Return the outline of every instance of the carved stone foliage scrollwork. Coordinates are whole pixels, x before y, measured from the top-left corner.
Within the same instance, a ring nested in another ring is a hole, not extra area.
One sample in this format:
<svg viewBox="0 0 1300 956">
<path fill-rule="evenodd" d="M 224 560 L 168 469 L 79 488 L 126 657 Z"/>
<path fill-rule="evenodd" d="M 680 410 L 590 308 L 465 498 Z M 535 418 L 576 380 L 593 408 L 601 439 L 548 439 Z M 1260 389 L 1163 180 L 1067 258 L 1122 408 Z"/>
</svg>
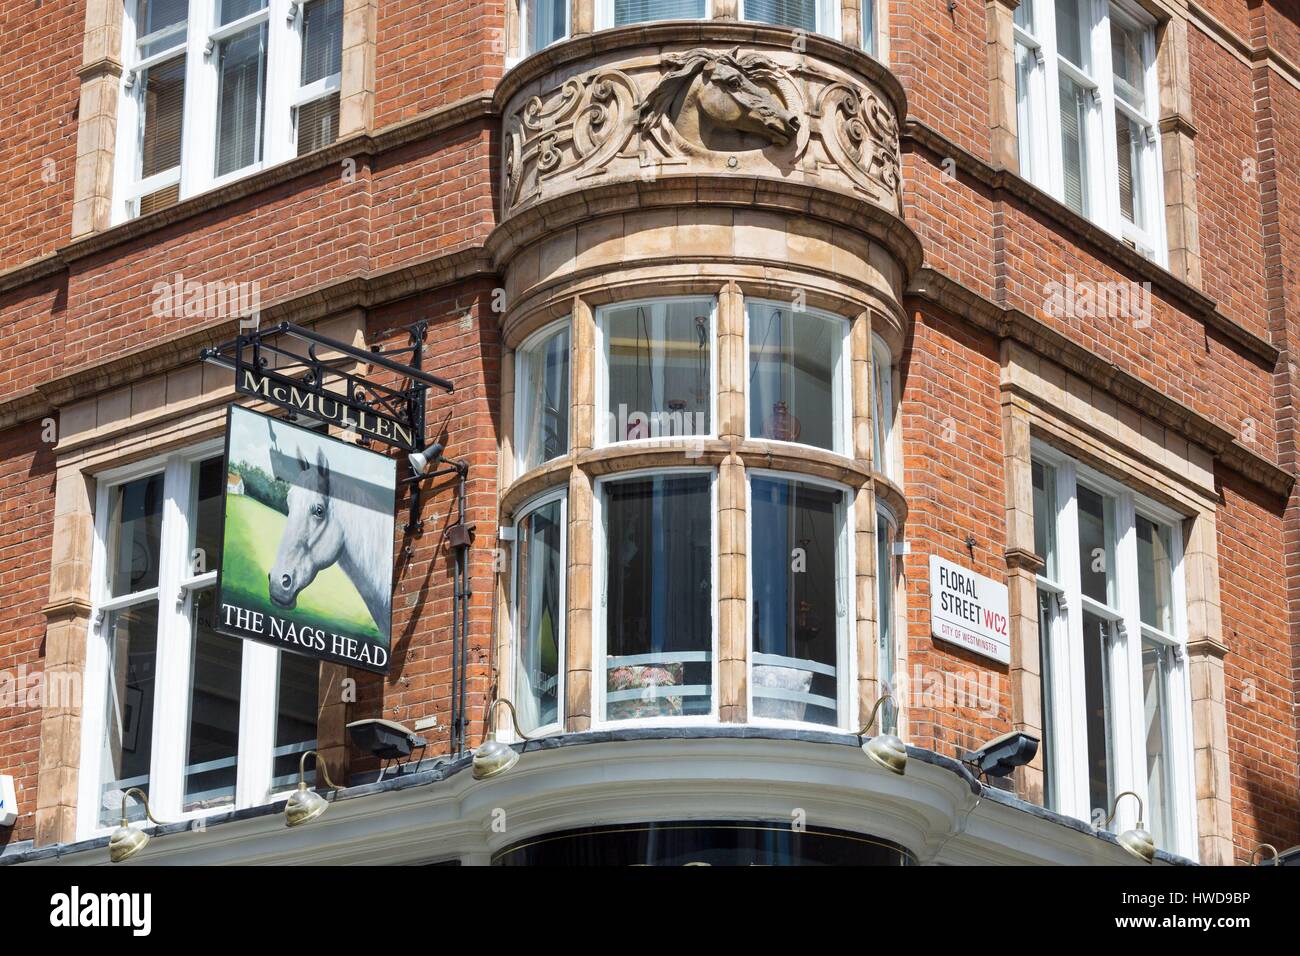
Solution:
<svg viewBox="0 0 1300 956">
<path fill-rule="evenodd" d="M 890 100 L 870 83 L 839 68 L 787 50 L 743 50 L 739 47 L 728 50 L 632 51 L 618 64 L 578 73 L 547 89 L 530 91 L 507 104 L 504 137 L 504 212 L 506 216 L 539 200 L 599 183 L 633 178 L 649 181 L 678 174 L 747 174 L 799 179 L 858 196 L 897 212 L 899 208 L 899 123 Z"/>
<path fill-rule="evenodd" d="M 506 208 L 523 205 L 539 197 L 546 179 L 561 173 L 599 175 L 623 148 L 633 133 L 635 106 L 639 98 L 634 82 L 618 70 L 604 70 L 567 80 L 556 92 L 544 99 L 534 95 L 507 122 L 505 145 Z"/>
</svg>

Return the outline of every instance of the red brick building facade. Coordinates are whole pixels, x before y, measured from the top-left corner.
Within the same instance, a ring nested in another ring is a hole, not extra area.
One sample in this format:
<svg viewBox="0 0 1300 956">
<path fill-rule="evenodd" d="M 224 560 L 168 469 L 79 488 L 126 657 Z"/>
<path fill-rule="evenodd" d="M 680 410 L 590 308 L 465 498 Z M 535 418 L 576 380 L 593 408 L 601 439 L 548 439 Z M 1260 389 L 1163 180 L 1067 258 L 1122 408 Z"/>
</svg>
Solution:
<svg viewBox="0 0 1300 956">
<path fill-rule="evenodd" d="M 910 763 L 911 796 L 865 784 L 882 822 L 860 825 L 921 862 L 994 859 L 997 826 L 1054 828 L 1063 834 L 1011 851 L 1016 860 L 1103 861 L 1118 849 L 1095 836 L 1119 791 L 1137 790 L 1160 849 L 1207 864 L 1248 863 L 1257 844 L 1300 844 L 1300 538 L 1291 335 L 1300 331 L 1300 13 L 1283 0 L 846 0 L 629 3 L 601 0 L 420 3 L 370 0 L 87 0 L 67 5 L 4 2 L 0 110 L 8 184 L 0 205 L 0 772 L 14 779 L 19 817 L 0 837 L 13 860 L 56 847 L 103 854 L 101 742 L 103 695 L 83 698 L 119 608 L 102 585 L 106 490 L 222 436 L 233 380 L 198 352 L 237 335 L 250 316 L 210 306 L 159 308 L 159 283 L 243 284 L 256 290 L 262 326 L 288 320 L 364 347 L 403 347 L 410 322 L 428 321 L 425 367 L 457 386 L 426 408 L 452 456 L 468 461 L 469 610 L 463 710 L 473 743 L 487 731 L 489 701 L 530 685 L 557 710 L 547 735 L 616 748 L 671 746 L 621 731 L 616 686 L 592 661 L 641 655 L 630 610 L 611 599 L 621 487 L 704 474 L 712 533 L 706 649 L 667 664 L 669 694 L 626 726 L 689 728 L 662 766 L 699 784 L 690 745 L 744 778 L 746 738 L 709 733 L 748 727 L 775 749 L 712 808 L 714 819 L 777 819 L 852 788 L 838 762 L 810 774 L 808 801 L 744 802 L 827 734 L 853 738 L 882 690 L 894 693 L 888 721 L 908 745 L 948 759 Z M 383 677 L 322 663 L 315 681 L 314 743 L 336 780 L 372 781 L 379 762 L 349 745 L 345 723 L 375 716 L 422 728 L 431 757 L 447 756 L 453 692 L 452 486 L 424 499 L 422 531 L 395 538 L 392 667 Z M 249 721 L 275 722 L 274 683 L 245 652 L 234 698 L 230 791 L 210 804 L 188 800 L 196 750 L 162 722 L 196 720 L 185 687 L 156 688 L 150 797 L 158 814 L 219 822 L 228 810 L 272 805 L 285 789 L 264 755 L 249 784 Z M 790 531 L 799 548 L 829 547 L 834 588 L 787 593 L 839 620 L 828 651 L 802 617 L 772 651 L 758 517 L 761 481 L 801 521 L 821 521 L 814 488 L 827 488 L 827 533 Z M 523 684 L 518 569 L 526 519 L 548 494 L 559 496 L 561 603 L 545 630 L 560 656 Z M 934 557 L 1008 588 L 1007 662 L 933 637 Z M 642 444 L 603 425 L 645 357 L 653 405 L 693 361 L 704 437 Z M 593 786 L 589 816 L 551 820 L 520 782 L 509 836 L 447 839 L 448 856 L 481 863 L 527 836 L 652 819 L 632 797 Z M 1044 742 L 954 844 L 937 836 L 967 811 L 955 760 L 1013 729 Z M 565 329 L 562 447 L 532 457 L 525 360 L 552 327 Z M 158 626 L 158 680 L 181 680 L 196 658 L 166 658 L 176 623 Z M 202 581 L 155 597 L 159 613 L 189 620 Z M 797 372 L 804 431 L 764 419 L 771 386 L 794 411 Z M 525 752 L 541 793 L 580 785 L 540 778 L 566 748 Z M 675 335 L 672 300 L 701 302 L 687 349 Z M 683 675 L 701 660 L 713 666 L 694 712 Z M 639 581 L 677 595 L 671 560 Z M 822 360 L 798 329 L 816 327 L 836 339 Z M 793 302 L 792 344 L 764 352 Z M 455 832 L 491 833 L 489 795 L 478 817 Z M 829 809 L 808 824 L 850 829 Z M 813 439 L 824 399 L 829 437 Z"/>
</svg>

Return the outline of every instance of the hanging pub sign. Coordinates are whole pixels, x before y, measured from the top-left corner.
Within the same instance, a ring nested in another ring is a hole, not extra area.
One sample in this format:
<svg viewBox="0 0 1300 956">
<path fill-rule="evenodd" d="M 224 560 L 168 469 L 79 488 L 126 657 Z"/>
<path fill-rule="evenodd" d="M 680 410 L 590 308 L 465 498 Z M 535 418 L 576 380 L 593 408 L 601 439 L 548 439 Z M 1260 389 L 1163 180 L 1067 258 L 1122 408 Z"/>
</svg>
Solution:
<svg viewBox="0 0 1300 956">
<path fill-rule="evenodd" d="M 219 568 L 216 628 L 220 633 L 267 642 L 285 650 L 380 673 L 387 673 L 391 644 L 391 610 L 396 460 L 239 406 L 228 409 L 223 536 Z"/>
<path fill-rule="evenodd" d="M 930 561 L 930 584 L 932 633 L 935 638 L 964 647 L 973 652 L 1005 664 L 1010 662 L 1009 621 L 1009 603 L 1007 586 L 931 554 Z"/>
</svg>

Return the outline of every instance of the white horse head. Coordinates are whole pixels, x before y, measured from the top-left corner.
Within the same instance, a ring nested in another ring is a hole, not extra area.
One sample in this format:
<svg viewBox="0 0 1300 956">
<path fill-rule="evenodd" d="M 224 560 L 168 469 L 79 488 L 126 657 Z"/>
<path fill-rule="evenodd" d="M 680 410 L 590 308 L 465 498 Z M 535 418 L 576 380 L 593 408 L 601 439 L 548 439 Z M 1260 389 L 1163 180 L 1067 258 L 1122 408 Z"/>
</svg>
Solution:
<svg viewBox="0 0 1300 956">
<path fill-rule="evenodd" d="M 381 633 L 388 631 L 391 597 L 380 572 L 383 563 L 391 561 L 391 527 L 384 535 L 384 523 L 374 520 L 375 514 L 357 481 L 333 474 L 323 449 L 318 449 L 315 461 L 311 463 L 299 448 L 291 475 L 286 476 L 290 486 L 287 497 L 288 514 L 282 538 L 268 578 L 269 597 L 276 606 L 294 609 L 299 594 L 314 581 L 321 571 L 337 563 L 353 582 Z"/>
<path fill-rule="evenodd" d="M 268 576 L 270 599 L 278 606 L 291 609 L 295 606 L 298 594 L 312 582 L 321 570 L 338 562 L 344 543 L 343 526 L 333 518 L 330 494 L 330 468 L 323 451 L 319 449 L 313 466 L 299 448 L 297 456 L 298 469 L 291 479 L 287 497 L 288 517 L 275 561 Z"/>
</svg>

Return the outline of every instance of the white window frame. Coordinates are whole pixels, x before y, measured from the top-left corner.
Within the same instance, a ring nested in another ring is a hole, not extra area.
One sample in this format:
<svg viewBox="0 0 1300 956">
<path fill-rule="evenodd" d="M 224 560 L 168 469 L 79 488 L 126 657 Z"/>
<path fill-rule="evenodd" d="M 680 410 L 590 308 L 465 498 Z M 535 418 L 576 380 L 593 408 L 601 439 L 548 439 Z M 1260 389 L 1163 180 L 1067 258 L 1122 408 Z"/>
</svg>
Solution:
<svg viewBox="0 0 1300 956">
<path fill-rule="evenodd" d="M 596 397 L 594 438 L 596 448 L 621 446 L 630 447 L 676 445 L 716 439 L 718 434 L 718 297 L 706 295 L 656 297 L 613 303 L 598 307 L 595 311 Z M 709 361 L 710 367 L 709 432 L 701 435 L 654 437 L 616 441 L 611 440 L 609 426 L 609 360 L 606 318 L 611 311 L 686 301 L 705 301 L 709 301 Z"/>
<path fill-rule="evenodd" d="M 742 304 L 744 368 L 744 435 L 746 441 L 757 441 L 792 448 L 810 448 L 846 457 L 852 457 L 852 377 L 849 371 L 851 360 L 851 323 L 843 317 L 823 310 L 808 308 L 795 309 L 790 303 L 770 299 L 746 297 Z M 750 370 L 752 366 L 749 305 L 769 306 L 787 311 L 794 317 L 809 315 L 831 322 L 840 329 L 840 343 L 832 375 L 833 415 L 839 415 L 838 428 L 833 428 L 834 446 L 829 449 L 803 442 L 794 442 L 769 438 L 752 434 L 750 382 Z"/>
<path fill-rule="evenodd" d="M 77 815 L 78 840 L 109 834 L 116 824 L 100 826 L 100 788 L 110 652 L 103 626 L 111 610 L 152 600 L 158 605 L 158 627 L 150 774 L 145 790 L 155 816 L 165 821 L 195 820 L 276 801 L 296 788 L 296 780 L 273 785 L 280 649 L 248 639 L 242 645 L 237 779 L 233 803 L 187 812 L 182 811 L 190 727 L 191 683 L 195 637 L 191 614 L 195 591 L 216 585 L 217 571 L 190 574 L 191 510 L 194 465 L 224 453 L 224 438 L 97 475 L 95 532 L 92 561 L 92 611 L 87 638 Z M 114 600 L 106 594 L 106 577 L 111 491 L 126 482 L 161 473 L 165 481 L 158 587 Z M 285 752 L 297 753 L 317 746 L 312 740 Z"/>
<path fill-rule="evenodd" d="M 536 468 L 544 467 L 547 463 L 569 455 L 572 450 L 572 413 L 574 382 L 573 329 L 570 317 L 565 317 L 542 327 L 528 336 L 515 349 L 513 424 L 514 465 L 516 478 Z M 520 357 L 563 329 L 567 329 L 569 333 L 569 351 L 567 362 L 569 381 L 569 407 L 565 411 L 567 418 L 568 447 L 563 454 L 531 468 L 526 468 L 523 458 L 523 443 L 519 440 L 525 392 L 525 364 Z"/>
<path fill-rule="evenodd" d="M 556 501 L 560 501 L 560 539 L 559 595 L 560 609 L 557 645 L 558 662 L 557 687 L 557 721 L 526 731 L 531 738 L 563 733 L 566 717 L 567 635 L 567 598 L 568 520 L 567 487 L 561 486 L 530 498 L 518 509 L 514 523 L 515 537 L 511 544 L 511 606 L 513 613 L 510 630 L 511 634 L 509 696 L 515 705 L 514 694 L 518 685 L 519 651 L 521 640 L 519 605 L 519 547 L 518 530 L 524 519 L 535 510 Z M 512 722 L 505 733 L 505 739 L 516 740 Z"/>
<path fill-rule="evenodd" d="M 747 676 L 746 714 L 748 723 L 760 726 L 796 727 L 813 730 L 856 730 L 857 713 L 856 594 L 856 576 L 855 557 L 850 529 L 855 528 L 854 507 L 855 491 L 841 483 L 797 472 L 753 468 L 746 470 L 746 607 L 752 609 L 746 620 Z M 753 648 L 752 612 L 755 596 L 753 581 L 753 510 L 752 480 L 756 478 L 802 484 L 840 492 L 841 500 L 835 515 L 836 526 L 835 562 L 838 581 L 836 601 L 836 649 L 838 664 L 836 668 L 837 718 L 835 725 L 754 716 L 754 685 L 752 674 L 756 653 Z"/>
<path fill-rule="evenodd" d="M 611 29 L 615 27 L 615 6 L 616 0 L 595 0 L 595 30 Z M 714 0 L 704 0 L 704 13 L 700 19 L 711 19 L 713 15 Z M 637 23 L 667 22 L 667 18 L 651 18 Z"/>
<path fill-rule="evenodd" d="M 1118 634 L 1108 639 L 1106 667 L 1113 794 L 1132 789 L 1143 799 L 1146 823 L 1152 818 L 1147 782 L 1141 654 L 1144 635 L 1169 647 L 1167 691 L 1171 793 L 1165 812 L 1172 814 L 1175 845 L 1161 848 L 1196 860 L 1198 856 L 1189 669 L 1186 647 L 1187 615 L 1182 546 L 1182 516 L 1079 462 L 1056 448 L 1034 439 L 1032 458 L 1054 468 L 1056 491 L 1056 537 L 1058 580 L 1038 574 L 1037 587 L 1052 596 L 1051 633 L 1044 638 L 1051 663 L 1049 675 L 1053 713 L 1045 715 L 1058 738 L 1048 770 L 1058 812 L 1096 824 L 1089 806 L 1083 646 L 1083 611 L 1116 622 Z M 1082 594 L 1078 533 L 1077 484 L 1114 498 L 1116 608 L 1107 607 Z M 1156 631 L 1141 622 L 1135 515 L 1140 514 L 1169 528 L 1174 634 Z M 1137 807 L 1121 800 L 1116 812 L 1116 831 L 1137 823 Z"/>
<path fill-rule="evenodd" d="M 718 505 L 717 470 L 709 467 L 673 467 L 631 470 L 601 477 L 594 484 L 593 507 L 593 565 L 592 679 L 591 684 L 592 707 L 591 730 L 659 726 L 688 726 L 711 725 L 719 722 L 718 582 Z M 607 650 L 607 604 L 608 592 L 605 489 L 610 483 L 646 477 L 686 477 L 693 475 L 708 476 L 710 497 L 711 639 L 710 657 L 711 669 L 711 704 L 709 714 L 608 720 L 606 716 Z"/>
<path fill-rule="evenodd" d="M 1081 0 L 1081 8 L 1090 18 L 1090 72 L 1084 71 L 1058 53 L 1054 0 L 1021 0 L 1032 11 L 1036 34 L 1015 23 L 1013 29 L 1015 41 L 1029 49 L 1037 64 L 1030 72 L 1029 90 L 1017 90 L 1018 133 L 1022 160 L 1027 157 L 1032 168 L 1020 170 L 1023 177 L 1064 202 L 1064 170 L 1061 153 L 1060 100 L 1059 76 L 1064 75 L 1093 93 L 1093 104 L 1086 113 L 1087 171 L 1083 185 L 1088 218 L 1160 265 L 1168 267 L 1168 247 L 1165 227 L 1161 145 L 1158 133 L 1159 85 L 1155 46 L 1156 19 L 1127 0 Z M 1144 30 L 1146 116 L 1138 112 L 1115 96 L 1110 31 L 1111 17 Z M 1139 169 L 1132 170 L 1145 206 L 1143 212 L 1149 226 L 1144 230 L 1125 220 L 1120 210 L 1115 115 L 1117 108 L 1139 122 L 1148 130 L 1139 157 Z"/>
<path fill-rule="evenodd" d="M 816 0 L 816 26 L 814 32 L 839 40 L 842 35 L 841 18 L 841 5 L 840 0 Z M 750 17 L 747 9 L 749 0 L 740 0 L 740 21 L 745 22 L 767 23 L 767 21 L 757 20 Z"/>
<path fill-rule="evenodd" d="M 226 25 L 215 26 L 221 0 L 190 0 L 187 38 L 184 54 L 186 59 L 180 167 L 141 180 L 138 175 L 141 145 L 141 84 L 136 82 L 139 71 L 169 56 L 138 58 L 135 0 L 111 0 L 123 3 L 122 46 L 123 75 L 119 82 L 119 99 L 111 222 L 115 225 L 137 216 L 139 198 L 168 186 L 178 184 L 180 201 L 297 157 L 296 109 L 341 89 L 341 72 L 300 88 L 303 0 L 267 0 L 266 7 Z M 218 177 L 215 170 L 219 85 L 218 42 L 264 22 L 268 24 L 262 159 Z"/>
</svg>

